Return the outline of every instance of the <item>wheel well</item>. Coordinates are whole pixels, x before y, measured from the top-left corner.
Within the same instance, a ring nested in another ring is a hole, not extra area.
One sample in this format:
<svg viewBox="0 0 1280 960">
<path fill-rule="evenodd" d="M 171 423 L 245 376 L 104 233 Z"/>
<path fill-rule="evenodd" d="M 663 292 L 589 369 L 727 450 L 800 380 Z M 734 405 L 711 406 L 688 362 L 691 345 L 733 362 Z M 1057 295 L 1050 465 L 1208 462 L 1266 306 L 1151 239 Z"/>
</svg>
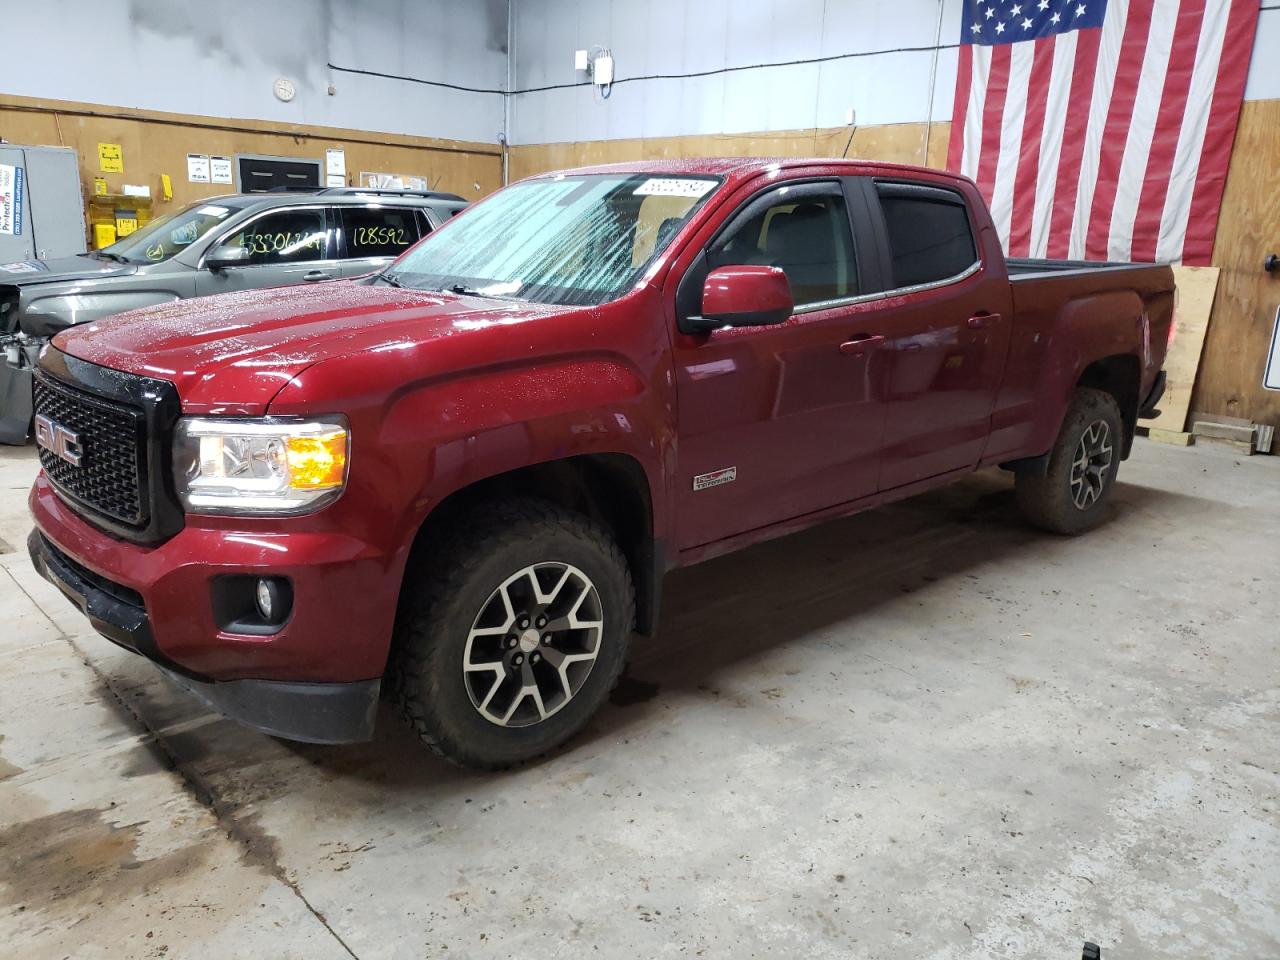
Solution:
<svg viewBox="0 0 1280 960">
<path fill-rule="evenodd" d="M 1077 387 L 1088 387 L 1101 390 L 1110 394 L 1115 398 L 1125 427 L 1122 458 L 1128 458 L 1137 424 L 1141 378 L 1138 358 L 1130 354 L 1123 354 L 1106 357 L 1089 364 L 1082 373 L 1077 383 Z"/>
<path fill-rule="evenodd" d="M 465 522 L 465 514 L 483 502 L 528 497 L 546 500 L 588 516 L 611 533 L 627 560 L 636 590 L 636 631 L 647 635 L 655 631 L 664 560 L 660 542 L 654 539 L 652 505 L 646 475 L 636 459 L 620 454 L 594 454 L 577 456 L 521 468 L 481 480 L 449 495 L 429 514 L 416 535 L 408 569 L 415 569 L 414 559 L 424 556 L 445 526 Z"/>
<path fill-rule="evenodd" d="M 1130 453 L 1137 421 L 1140 385 L 1140 366 L 1137 358 L 1126 353 L 1103 358 L 1090 363 L 1081 374 L 1074 386 L 1098 389 L 1113 395 L 1120 410 L 1124 428 L 1122 442 L 1122 459 L 1127 459 Z M 1000 463 L 1001 468 L 1017 473 L 1044 476 L 1048 466 L 1051 451 L 1040 455 Z"/>
</svg>

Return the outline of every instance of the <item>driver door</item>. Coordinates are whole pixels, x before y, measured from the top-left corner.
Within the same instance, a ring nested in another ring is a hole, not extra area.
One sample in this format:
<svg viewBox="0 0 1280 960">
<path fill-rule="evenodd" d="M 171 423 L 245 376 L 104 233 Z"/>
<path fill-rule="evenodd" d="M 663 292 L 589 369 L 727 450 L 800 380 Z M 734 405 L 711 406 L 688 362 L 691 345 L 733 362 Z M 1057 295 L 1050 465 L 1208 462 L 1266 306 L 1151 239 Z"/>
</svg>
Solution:
<svg viewBox="0 0 1280 960">
<path fill-rule="evenodd" d="M 875 493 L 883 414 L 872 379 L 874 305 L 858 301 L 863 288 L 854 238 L 866 230 L 850 212 L 864 210 L 861 192 L 846 194 L 841 181 L 833 180 L 785 184 L 748 199 L 685 274 L 676 297 L 678 312 L 701 311 L 701 287 L 710 269 L 737 263 L 778 266 L 787 274 L 796 306 L 792 317 L 779 325 L 717 329 L 701 335 L 674 335 L 679 417 L 678 501 L 681 550 L 692 548 L 812 513 Z"/>
<path fill-rule="evenodd" d="M 323 206 L 290 206 L 260 214 L 223 237 L 206 252 L 197 281 L 197 295 L 201 296 L 238 290 L 303 283 L 339 278 L 341 265 L 337 257 L 336 244 L 327 209 Z M 239 258 L 241 262 L 211 269 L 209 261 Z"/>
</svg>

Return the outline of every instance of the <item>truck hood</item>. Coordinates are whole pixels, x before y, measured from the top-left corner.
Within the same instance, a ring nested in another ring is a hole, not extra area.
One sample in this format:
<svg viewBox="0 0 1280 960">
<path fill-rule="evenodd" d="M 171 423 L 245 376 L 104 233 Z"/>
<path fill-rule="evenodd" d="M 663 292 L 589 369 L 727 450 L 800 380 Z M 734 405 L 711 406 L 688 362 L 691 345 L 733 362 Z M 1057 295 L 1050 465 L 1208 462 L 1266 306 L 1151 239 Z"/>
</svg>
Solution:
<svg viewBox="0 0 1280 960">
<path fill-rule="evenodd" d="M 0 264 L 0 284 L 23 286 L 46 283 L 96 279 L 131 274 L 137 271 L 137 266 L 98 258 L 86 254 L 45 260 L 29 260 Z"/>
<path fill-rule="evenodd" d="M 316 362 L 369 350 L 430 341 L 574 309 L 396 288 L 362 280 L 248 291 L 175 302 L 122 313 L 107 319 L 66 329 L 52 341 L 55 348 L 97 365 L 174 382 L 187 412 L 258 415 L 291 379 Z"/>
</svg>

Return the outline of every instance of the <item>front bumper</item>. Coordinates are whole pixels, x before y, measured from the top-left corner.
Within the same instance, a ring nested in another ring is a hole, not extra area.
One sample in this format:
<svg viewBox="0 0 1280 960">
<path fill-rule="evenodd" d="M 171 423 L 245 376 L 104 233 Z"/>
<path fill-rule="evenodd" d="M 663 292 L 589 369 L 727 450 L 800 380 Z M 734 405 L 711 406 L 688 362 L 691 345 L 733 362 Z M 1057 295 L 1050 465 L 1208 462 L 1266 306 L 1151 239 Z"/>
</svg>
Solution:
<svg viewBox="0 0 1280 960">
<path fill-rule="evenodd" d="M 232 718 L 277 736 L 316 742 L 347 742 L 366 739 L 372 734 L 375 706 L 390 644 L 399 579 L 389 567 L 390 560 L 357 539 L 332 532 L 224 529 L 187 526 L 166 542 L 152 547 L 118 540 L 88 524 L 62 500 L 42 473 L 32 488 L 29 504 L 37 526 L 27 542 L 35 568 L 84 612 L 94 629 L 114 642 L 153 661 L 196 696 Z M 220 628 L 212 599 L 212 581 L 227 576 L 285 576 L 292 582 L 294 601 L 291 617 L 277 633 L 266 635 L 235 634 Z"/>
<path fill-rule="evenodd" d="M 380 688 L 380 679 L 343 683 L 301 683 L 248 679 L 218 682 L 195 677 L 167 658 L 156 645 L 145 609 L 133 602 L 127 591 L 86 569 L 49 542 L 37 529 L 28 536 L 28 549 L 36 570 L 80 609 L 98 632 L 114 642 L 155 662 L 171 680 L 213 709 L 234 720 L 276 737 L 315 743 L 342 743 L 366 741 L 372 737 Z"/>
<path fill-rule="evenodd" d="M 0 358 L 0 444 L 24 445 L 29 437 L 33 413 L 32 390 L 33 377 L 31 367 L 17 367 Z"/>
</svg>

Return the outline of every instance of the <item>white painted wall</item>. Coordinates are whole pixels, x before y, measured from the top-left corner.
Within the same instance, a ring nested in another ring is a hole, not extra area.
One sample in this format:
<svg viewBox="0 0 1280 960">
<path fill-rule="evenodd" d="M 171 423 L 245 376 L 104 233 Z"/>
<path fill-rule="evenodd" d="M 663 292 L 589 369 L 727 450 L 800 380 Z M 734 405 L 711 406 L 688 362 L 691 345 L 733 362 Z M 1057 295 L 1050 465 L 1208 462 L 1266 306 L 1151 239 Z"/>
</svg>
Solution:
<svg viewBox="0 0 1280 960">
<path fill-rule="evenodd" d="M 1276 0 L 1262 0 L 1256 36 L 1245 92 L 1245 100 L 1280 99 L 1280 2 Z"/>
<path fill-rule="evenodd" d="M 571 88 L 515 94 L 512 106 L 512 144 L 782 130 L 841 126 L 851 105 L 861 126 L 951 118 L 962 0 L 520 0 L 515 0 L 515 90 L 578 82 Z M 574 48 L 611 47 L 619 78 L 661 74 L 680 74 L 852 53 L 865 55 L 815 64 L 752 69 L 697 78 L 643 81 L 615 85 L 610 100 L 603 102 L 573 69 Z M 1280 9 L 1262 9 L 1246 99 L 1280 98 Z M 938 53 L 931 100 L 929 78 L 935 55 L 932 50 L 905 52 L 903 48 L 933 48 L 941 14 L 941 49 Z M 1280 0 L 1259 0 L 1263 8 L 1275 7 Z"/>
<path fill-rule="evenodd" d="M 514 96 L 512 143 L 547 142 L 841 126 L 850 107 L 855 109 L 859 126 L 924 119 L 930 115 L 930 79 L 940 11 L 944 43 L 952 43 L 958 31 L 960 0 L 770 0 L 596 0 L 516 0 L 514 86 L 521 90 L 583 79 L 573 69 L 574 47 L 608 46 L 617 60 L 619 77 L 686 73 L 855 53 L 860 56 L 820 63 L 746 70 L 701 77 L 616 84 L 608 101 L 602 104 L 587 85 Z M 939 52 L 931 115 L 942 120 L 950 116 L 956 57 L 954 49 Z M 903 48 L 929 48 L 913 52 L 885 52 Z"/>
<path fill-rule="evenodd" d="M 320 125 L 495 143 L 503 124 L 503 95 L 460 92 L 401 81 L 329 71 L 325 63 L 490 89 L 507 88 L 507 0 L 227 0 L 214 4 L 197 0 L 13 0 L 4 4 L 4 56 L 0 68 L 0 93 L 205 115 Z M 298 94 L 291 103 L 282 103 L 273 96 L 272 83 L 280 75 L 293 80 Z M 326 93 L 330 82 L 336 85 L 336 96 Z"/>
</svg>

